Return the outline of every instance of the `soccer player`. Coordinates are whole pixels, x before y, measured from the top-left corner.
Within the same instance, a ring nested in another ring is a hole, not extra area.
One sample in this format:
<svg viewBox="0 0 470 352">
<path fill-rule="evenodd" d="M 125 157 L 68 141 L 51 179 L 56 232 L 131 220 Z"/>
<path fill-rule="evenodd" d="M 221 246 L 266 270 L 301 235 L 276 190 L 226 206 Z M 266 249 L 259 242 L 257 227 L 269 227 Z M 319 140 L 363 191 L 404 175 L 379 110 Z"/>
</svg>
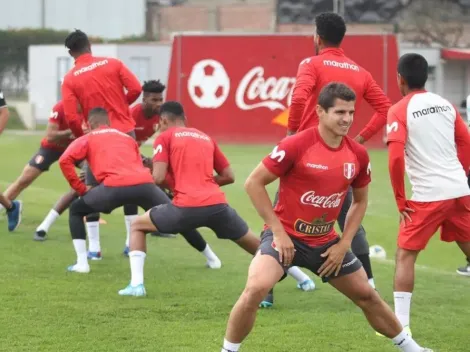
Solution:
<svg viewBox="0 0 470 352">
<path fill-rule="evenodd" d="M 108 111 L 111 127 L 135 137 L 134 130 L 135 122 L 129 112 L 129 106 L 141 95 L 141 87 L 140 83 L 133 73 L 118 59 L 92 56 L 90 43 L 86 34 L 78 29 L 66 36 L 65 45 L 69 50 L 69 54 L 75 59 L 75 66 L 65 75 L 62 86 L 62 92 L 65 114 L 69 125 L 75 137 L 83 136 L 82 124 L 75 108 L 79 102 L 86 120 L 91 109 L 101 107 Z M 101 251 L 99 237 L 99 214 L 90 214 L 87 218 L 87 229 L 89 237 L 89 255 L 92 260 L 101 260 Z M 86 184 L 93 186 L 98 185 L 91 170 L 86 166 Z M 133 216 L 138 215 L 125 212 L 125 216 Z"/>
<path fill-rule="evenodd" d="M 288 121 L 288 136 L 319 124 L 319 120 L 316 109 L 319 93 L 325 85 L 333 81 L 342 82 L 352 88 L 356 95 L 356 110 L 364 100 L 369 103 L 376 111 L 369 122 L 355 139 L 362 144 L 375 134 L 383 130 L 386 123 L 387 113 L 391 105 L 390 101 L 368 71 L 358 65 L 346 56 L 340 46 L 346 32 L 346 25 L 343 18 L 339 15 L 334 13 L 321 13 L 315 19 L 316 29 L 315 44 L 318 55 L 304 60 L 300 63 L 295 86 L 293 92 Z M 369 246 L 364 228 L 361 224 L 352 243 L 352 250 L 361 262 L 367 274 L 371 286 L 375 288 L 371 264 L 369 256 Z M 352 202 L 352 190 L 349 190 L 338 218 L 339 227 L 344 231 L 346 216 Z"/>
<path fill-rule="evenodd" d="M 470 258 L 470 191 L 467 181 L 470 164 L 470 137 L 465 124 L 456 108 L 446 99 L 424 89 L 428 76 L 428 62 L 419 54 L 406 54 L 400 58 L 398 65 L 398 85 L 404 98 L 389 110 L 387 126 L 389 157 L 389 172 L 401 221 L 399 230 L 394 289 L 395 312 L 403 327 L 409 330 L 410 324 L 410 308 L 414 282 L 414 272 L 415 262 L 420 251 L 424 250 L 429 240 L 440 227 L 441 240 L 447 242 L 456 242 L 466 257 Z M 410 200 L 406 197 L 404 177 L 405 168 L 413 190 Z"/>
<path fill-rule="evenodd" d="M 365 148 L 347 136 L 355 109 L 355 93 L 348 87 L 340 83 L 329 83 L 319 94 L 317 112 L 319 125 L 282 140 L 252 173 L 245 183 L 245 188 L 253 204 L 266 224 L 258 252 L 250 266 L 246 287 L 230 315 L 222 352 L 236 352 L 253 327 L 259 303 L 274 284 L 279 280 L 290 265 L 297 265 L 309 269 L 353 301 L 361 309 L 373 328 L 391 338 L 397 347 L 406 352 L 430 351 L 420 347 L 403 329 L 392 311 L 368 283 L 366 274 L 359 260 L 349 249 L 367 208 L 368 196 L 368 185 L 371 181 L 369 157 Z M 350 186 L 353 190 L 353 200 L 348 212 L 344 231 L 341 239 L 335 231 L 334 224 Z M 279 201 L 273 209 L 265 186 L 280 178 Z"/>
<path fill-rule="evenodd" d="M 98 212 L 109 213 L 116 208 L 128 204 L 136 204 L 146 210 L 158 205 L 168 203 L 168 197 L 155 185 L 148 169 L 143 166 L 137 143 L 132 137 L 110 127 L 110 123 L 107 111 L 99 107 L 91 110 L 89 115 L 90 133 L 79 138 L 70 145 L 59 160 L 60 167 L 67 181 L 80 197 L 73 202 L 70 208 L 69 226 L 77 256 L 77 263 L 69 267 L 69 271 L 84 273 L 88 273 L 90 269 L 87 258 L 86 241 L 86 233 L 82 218 L 91 213 Z M 77 175 L 74 169 L 74 164 L 85 159 L 94 171 L 99 185 L 94 187 L 85 185 Z M 188 230 L 184 236 L 198 236 Z"/>
<path fill-rule="evenodd" d="M 128 296 L 146 296 L 143 271 L 146 254 L 145 233 L 157 230 L 169 233 L 181 232 L 191 228 L 207 227 L 213 230 L 219 239 L 230 239 L 251 254 L 255 254 L 260 242 L 259 238 L 253 234 L 246 223 L 228 204 L 225 196 L 220 187 L 234 182 L 234 175 L 228 161 L 215 142 L 208 136 L 199 130 L 185 127 L 185 117 L 183 107 L 177 102 L 167 102 L 162 105 L 160 113 L 160 128 L 161 132 L 154 142 L 153 173 L 154 181 L 161 186 L 171 182 L 170 187 L 174 192 L 173 204 L 166 204 L 152 209 L 136 219 L 131 226 L 130 256 L 131 276 L 131 283 L 124 289 L 119 291 L 119 295 Z M 300 280 L 305 281 L 309 277 L 296 268 L 303 276 Z M 218 175 L 213 176 L 214 169 Z"/>
</svg>

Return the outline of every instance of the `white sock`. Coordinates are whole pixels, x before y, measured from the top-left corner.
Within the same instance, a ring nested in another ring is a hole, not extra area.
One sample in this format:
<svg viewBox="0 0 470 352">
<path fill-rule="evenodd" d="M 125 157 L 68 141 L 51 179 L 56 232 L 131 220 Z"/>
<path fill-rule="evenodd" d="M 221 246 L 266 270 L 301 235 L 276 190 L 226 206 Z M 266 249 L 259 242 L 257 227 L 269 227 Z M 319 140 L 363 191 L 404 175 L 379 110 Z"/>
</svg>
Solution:
<svg viewBox="0 0 470 352">
<path fill-rule="evenodd" d="M 224 339 L 224 342 L 223 347 L 221 352 L 238 352 L 241 345 L 241 343 L 232 343 Z"/>
<path fill-rule="evenodd" d="M 50 227 L 56 220 L 60 215 L 56 210 L 52 209 L 51 209 L 44 220 L 43 221 L 38 227 L 36 230 L 37 231 L 43 231 L 47 233 Z"/>
<path fill-rule="evenodd" d="M 101 252 L 100 243 L 99 222 L 100 221 L 95 221 L 97 222 L 86 222 L 87 233 L 89 241 L 89 251 L 92 252 Z"/>
<path fill-rule="evenodd" d="M 129 247 L 130 239 L 130 230 L 131 224 L 138 215 L 125 215 L 124 218 L 125 218 L 126 234 L 126 239 L 125 246 L 128 247 Z"/>
<path fill-rule="evenodd" d="M 208 243 L 205 248 L 201 253 L 209 260 L 211 261 L 215 261 L 219 260 L 219 259 L 215 253 L 212 250 L 209 245 Z"/>
<path fill-rule="evenodd" d="M 288 274 L 294 278 L 298 283 L 303 283 L 304 281 L 311 280 L 311 278 L 297 267 L 293 266 L 295 267 L 290 267 L 288 270 Z"/>
<path fill-rule="evenodd" d="M 407 352 L 420 352 L 422 351 L 422 347 L 420 346 L 403 330 L 399 335 L 392 339 L 392 340 L 397 347 L 402 351 Z"/>
<path fill-rule="evenodd" d="M 408 292 L 394 292 L 394 298 L 395 314 L 403 327 L 410 326 L 410 309 L 411 303 L 412 293 Z"/>
<path fill-rule="evenodd" d="M 0 206 L 0 210 L 5 209 L 3 205 L 1 203 Z"/>
<path fill-rule="evenodd" d="M 134 287 L 144 283 L 144 265 L 146 253 L 141 251 L 131 251 L 129 253 L 131 272 L 131 286 Z"/>
<path fill-rule="evenodd" d="M 82 267 L 88 267 L 87 251 L 86 246 L 86 240 L 80 239 L 73 239 L 73 243 L 77 256 L 77 266 Z"/>
<path fill-rule="evenodd" d="M 375 283 L 373 278 L 369 279 L 368 278 L 368 282 L 370 286 L 374 289 L 376 289 Z"/>
</svg>

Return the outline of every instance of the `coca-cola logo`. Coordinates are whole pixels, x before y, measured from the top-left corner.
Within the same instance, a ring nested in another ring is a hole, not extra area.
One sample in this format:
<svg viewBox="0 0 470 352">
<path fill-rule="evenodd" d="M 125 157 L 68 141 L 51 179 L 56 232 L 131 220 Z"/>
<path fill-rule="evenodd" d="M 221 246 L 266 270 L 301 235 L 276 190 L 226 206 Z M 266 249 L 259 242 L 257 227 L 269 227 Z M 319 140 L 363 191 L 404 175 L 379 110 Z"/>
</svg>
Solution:
<svg viewBox="0 0 470 352">
<path fill-rule="evenodd" d="M 345 192 L 337 193 L 327 196 L 318 195 L 313 191 L 308 191 L 302 195 L 300 200 L 302 204 L 316 207 L 321 208 L 338 208 L 341 203 Z"/>
<path fill-rule="evenodd" d="M 290 103 L 294 86 L 296 81 L 295 77 L 289 77 L 283 76 L 278 78 L 274 77 L 264 78 L 265 69 L 260 66 L 256 66 L 246 73 L 239 83 L 235 96 L 236 104 L 241 110 L 250 110 L 264 107 L 273 110 L 280 109 L 285 110 Z"/>
</svg>

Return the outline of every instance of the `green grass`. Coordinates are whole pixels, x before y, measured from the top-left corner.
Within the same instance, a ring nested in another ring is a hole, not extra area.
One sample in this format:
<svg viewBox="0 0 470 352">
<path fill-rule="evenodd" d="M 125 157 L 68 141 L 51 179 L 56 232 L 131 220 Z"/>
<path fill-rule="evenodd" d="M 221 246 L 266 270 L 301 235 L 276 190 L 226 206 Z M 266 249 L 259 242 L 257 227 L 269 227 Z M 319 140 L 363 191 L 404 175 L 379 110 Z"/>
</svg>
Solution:
<svg viewBox="0 0 470 352">
<path fill-rule="evenodd" d="M 91 262 L 92 272 L 87 275 L 65 273 L 66 266 L 74 263 L 75 257 L 67 225 L 67 216 L 63 216 L 51 229 L 48 242 L 40 243 L 32 242 L 33 232 L 59 196 L 68 189 L 56 164 L 50 172 L 44 175 L 20 196 L 24 203 L 23 222 L 17 233 L 7 233 L 5 219 L 1 220 L 0 273 L 0 351 L 154 351 L 169 352 L 220 351 L 229 312 L 244 287 L 250 257 L 229 241 L 217 240 L 211 232 L 202 232 L 223 263 L 222 270 L 205 270 L 202 256 L 189 247 L 183 239 L 148 238 L 148 258 L 145 269 L 148 297 L 144 299 L 120 298 L 116 292 L 127 285 L 129 278 L 129 263 L 121 254 L 125 238 L 123 214 L 120 209 L 105 217 L 109 224 L 101 227 L 101 234 L 104 259 L 100 262 Z M 357 308 L 330 287 L 317 280 L 318 290 L 307 293 L 298 291 L 292 278 L 277 285 L 275 309 L 259 312 L 255 328 L 243 346 L 242 351 L 390 352 L 395 351 L 390 342 L 375 335 Z M 412 328 L 417 341 L 440 352 L 469 351 L 469 301 L 470 279 L 457 276 L 455 269 L 464 259 L 455 246 L 441 243 L 435 237 L 419 259 L 412 313 Z M 370 196 L 370 206 L 364 222 L 370 243 L 385 246 L 390 260 L 394 256 L 398 218 L 389 184 L 385 152 L 371 152 L 373 175 Z M 271 148 L 258 146 L 223 146 L 236 172 L 237 182 L 225 188 L 230 202 L 257 233 L 261 229 L 262 223 L 243 190 L 244 181 L 253 168 Z M 22 137 L 3 134 L 0 140 L 3 163 L 0 184 L 2 190 L 16 178 L 39 144 L 39 137 Z M 378 289 L 388 302 L 392 303 L 393 263 L 388 262 L 373 262 Z"/>
</svg>

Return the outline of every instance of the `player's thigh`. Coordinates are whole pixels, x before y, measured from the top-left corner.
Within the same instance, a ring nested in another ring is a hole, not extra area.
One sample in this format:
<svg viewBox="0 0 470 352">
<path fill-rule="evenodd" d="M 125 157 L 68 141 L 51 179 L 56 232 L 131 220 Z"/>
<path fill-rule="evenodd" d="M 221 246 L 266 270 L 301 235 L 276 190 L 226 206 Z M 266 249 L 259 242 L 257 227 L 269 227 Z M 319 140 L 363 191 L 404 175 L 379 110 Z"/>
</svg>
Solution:
<svg viewBox="0 0 470 352">
<path fill-rule="evenodd" d="M 441 229 L 441 240 L 447 242 L 470 242 L 470 196 L 467 196 L 452 200 L 454 202 L 453 206 L 449 209 L 447 218 L 444 222 Z"/>
<path fill-rule="evenodd" d="M 327 257 L 322 257 L 322 254 L 326 252 L 329 248 L 335 245 L 339 242 L 340 238 L 338 238 L 324 245 L 315 247 L 311 247 L 303 243 L 298 243 L 296 247 L 298 250 L 300 249 L 307 263 L 306 268 L 307 268 L 317 275 L 319 274 L 319 269 L 324 263 L 327 259 Z M 347 251 L 343 259 L 341 268 L 338 275 L 329 277 L 322 277 L 322 282 L 329 282 L 331 278 L 336 278 L 351 274 L 362 269 L 362 263 L 358 259 L 351 251 Z"/>
<path fill-rule="evenodd" d="M 214 205 L 205 208 L 206 216 L 208 220 L 206 226 L 213 230 L 216 235 L 219 239 L 229 239 L 234 241 L 238 241 L 248 234 L 249 228 L 247 224 L 238 214 L 233 208 L 226 204 L 220 204 Z"/>
<path fill-rule="evenodd" d="M 273 288 L 276 283 L 280 281 L 285 274 L 285 270 L 275 258 L 268 255 L 264 255 L 260 252 L 258 252 L 253 259 L 249 267 L 247 281 L 245 290 L 250 294 L 256 295 L 258 302 L 262 300 L 271 288 Z"/>
<path fill-rule="evenodd" d="M 162 233 L 179 233 L 187 231 L 195 228 L 191 223 L 185 216 L 184 212 L 181 207 L 177 207 L 170 203 L 166 204 L 163 204 L 156 206 L 149 210 L 150 218 L 152 222 L 156 229 Z"/>
<path fill-rule="evenodd" d="M 109 214 L 113 210 L 118 207 L 124 205 L 119 203 L 117 206 L 114 199 L 115 197 L 113 188 L 104 186 L 105 185 L 101 184 L 90 189 L 85 195 L 81 197 L 88 206 L 93 209 L 98 213 L 104 213 Z"/>
<path fill-rule="evenodd" d="M 61 156 L 62 152 L 44 148 L 41 147 L 33 156 L 28 163 L 29 166 L 36 171 L 38 176 L 42 172 L 48 171 L 50 169 L 51 165 L 55 163 Z"/>
<path fill-rule="evenodd" d="M 425 249 L 430 239 L 444 222 L 448 207 L 449 207 L 447 201 L 423 202 L 409 201 L 408 203 L 410 208 L 414 209 L 414 212 L 410 213 L 411 221 L 402 222 L 399 227 L 398 240 L 398 247 L 403 249 L 417 251 Z"/>
<path fill-rule="evenodd" d="M 366 300 L 370 298 L 376 294 L 375 290 L 369 285 L 367 275 L 363 268 L 359 268 L 359 269 L 351 273 L 333 278 L 332 277 L 329 281 L 330 284 L 354 302 L 358 302 Z"/>
</svg>

